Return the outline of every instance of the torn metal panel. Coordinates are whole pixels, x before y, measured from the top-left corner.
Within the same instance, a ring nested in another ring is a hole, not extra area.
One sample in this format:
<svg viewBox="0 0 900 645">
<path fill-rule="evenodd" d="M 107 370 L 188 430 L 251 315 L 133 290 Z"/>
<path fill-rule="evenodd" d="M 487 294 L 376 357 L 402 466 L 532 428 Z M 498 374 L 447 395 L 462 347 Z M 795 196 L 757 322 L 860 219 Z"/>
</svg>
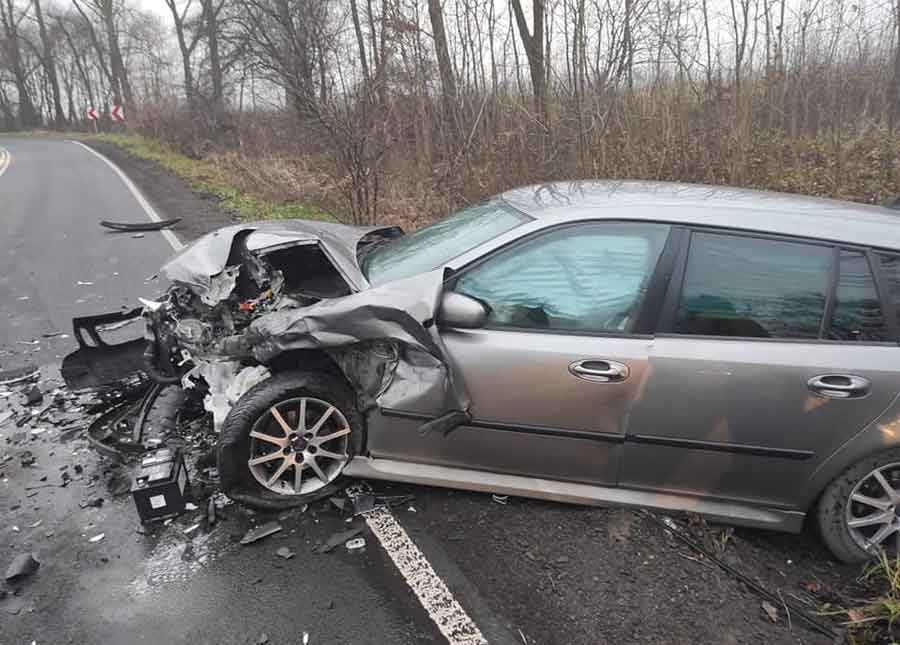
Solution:
<svg viewBox="0 0 900 645">
<path fill-rule="evenodd" d="M 303 242 L 320 242 L 341 271 L 357 289 L 366 283 L 357 263 L 358 246 L 374 235 L 381 234 L 389 237 L 397 235 L 397 227 L 355 227 L 334 223 L 291 220 L 281 220 L 228 226 L 203 236 L 177 254 L 162 267 L 163 274 L 170 280 L 202 289 L 209 289 L 210 277 L 221 273 L 228 265 L 236 239 L 242 238 L 242 244 L 247 251 L 256 252 L 264 249 Z"/>
<path fill-rule="evenodd" d="M 468 411 L 469 399 L 462 386 L 454 381 L 451 370 L 447 369 L 446 354 L 434 322 L 443 283 L 443 271 L 437 270 L 426 274 L 388 284 L 341 298 L 321 301 L 307 307 L 273 312 L 256 319 L 250 326 L 246 334 L 253 355 L 260 363 L 268 363 L 282 353 L 295 350 L 352 346 L 363 341 L 390 339 L 407 347 L 405 355 L 413 360 L 386 359 L 395 365 L 390 372 L 391 383 L 384 387 L 384 376 L 374 397 L 398 404 L 424 397 L 444 399 L 443 409 Z M 353 363 L 343 362 L 342 369 L 355 366 L 360 373 L 346 373 L 351 382 L 370 380 L 373 367 L 357 361 Z M 386 360 L 374 355 L 373 361 Z"/>
<path fill-rule="evenodd" d="M 203 400 L 204 408 L 213 415 L 214 430 L 219 431 L 232 407 L 240 397 L 255 385 L 272 375 L 265 366 L 253 366 L 243 367 L 239 361 L 226 361 L 199 361 L 182 379 L 182 386 L 186 389 L 193 388 L 201 376 L 209 389 Z"/>
</svg>

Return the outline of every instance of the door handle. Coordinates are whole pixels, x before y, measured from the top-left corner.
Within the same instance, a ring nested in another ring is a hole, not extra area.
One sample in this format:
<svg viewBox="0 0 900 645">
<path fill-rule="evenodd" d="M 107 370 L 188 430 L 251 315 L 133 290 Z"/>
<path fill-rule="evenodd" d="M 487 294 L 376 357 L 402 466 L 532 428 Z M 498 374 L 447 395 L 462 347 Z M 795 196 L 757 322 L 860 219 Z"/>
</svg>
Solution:
<svg viewBox="0 0 900 645">
<path fill-rule="evenodd" d="M 808 388 L 814 392 L 825 397 L 845 399 L 865 396 L 870 391 L 871 383 L 868 379 L 856 375 L 834 374 L 826 374 L 812 377 L 808 382 Z"/>
<path fill-rule="evenodd" d="M 569 370 L 572 375 L 587 380 L 597 382 L 616 382 L 625 380 L 628 376 L 630 371 L 627 365 L 614 361 L 603 359 L 585 359 L 571 363 L 569 366 Z"/>
</svg>

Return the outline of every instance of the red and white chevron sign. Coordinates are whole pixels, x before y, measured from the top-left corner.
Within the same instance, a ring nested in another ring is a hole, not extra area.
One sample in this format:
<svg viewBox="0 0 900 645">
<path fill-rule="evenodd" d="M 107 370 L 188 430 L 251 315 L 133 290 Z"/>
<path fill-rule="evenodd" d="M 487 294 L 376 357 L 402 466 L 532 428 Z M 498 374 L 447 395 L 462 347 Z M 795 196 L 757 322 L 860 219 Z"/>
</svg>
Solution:
<svg viewBox="0 0 900 645">
<path fill-rule="evenodd" d="M 97 119 L 97 113 L 96 108 L 92 107 L 90 107 L 87 111 L 87 118 L 92 121 L 96 121 Z"/>
<path fill-rule="evenodd" d="M 111 115 L 113 120 L 121 123 L 125 122 L 124 108 L 120 105 L 114 105 L 112 108 Z"/>
</svg>

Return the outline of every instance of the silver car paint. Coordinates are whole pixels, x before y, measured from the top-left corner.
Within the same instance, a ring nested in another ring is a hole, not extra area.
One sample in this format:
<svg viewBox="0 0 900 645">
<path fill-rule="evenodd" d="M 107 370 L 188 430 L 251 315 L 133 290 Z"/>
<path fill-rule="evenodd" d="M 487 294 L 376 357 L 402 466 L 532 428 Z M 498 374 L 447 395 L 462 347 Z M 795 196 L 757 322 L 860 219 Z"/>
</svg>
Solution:
<svg viewBox="0 0 900 645">
<path fill-rule="evenodd" d="M 417 410 L 415 416 L 375 413 L 369 420 L 369 474 L 390 471 L 393 479 L 441 479 L 424 473 L 444 472 L 450 485 L 479 489 L 471 470 L 524 475 L 562 482 L 596 482 L 595 499 L 615 502 L 628 489 L 637 503 L 668 509 L 675 498 L 688 510 L 713 503 L 736 523 L 799 531 L 802 515 L 830 480 L 860 457 L 900 444 L 900 382 L 897 346 L 817 342 L 795 342 L 688 337 L 628 338 L 582 338 L 544 334 L 509 335 L 517 332 L 449 330 L 443 334 L 454 368 L 472 394 L 474 422 L 447 438 L 414 436 L 428 410 Z M 648 221 L 719 227 L 893 249 L 900 248 L 900 221 L 894 210 L 848 203 L 739 189 L 644 182 L 576 182 L 529 187 L 508 192 L 500 197 L 536 219 L 450 261 L 445 268 L 456 271 L 488 253 L 526 235 L 558 224 L 589 220 Z M 586 392 L 564 367 L 575 357 L 619 358 L 634 371 L 627 384 L 595 383 Z M 808 379 L 825 372 L 864 376 L 872 382 L 872 392 L 864 399 L 829 400 L 807 390 Z M 622 436 L 622 441 L 599 441 L 558 434 L 535 434 L 536 429 L 568 429 Z M 407 468 L 377 466 L 381 459 L 385 465 L 402 461 L 423 463 L 418 475 Z M 532 495 L 546 497 L 546 484 L 535 480 Z M 753 514 L 760 507 L 772 512 L 764 521 Z M 578 407 L 586 404 L 596 415 L 590 418 Z M 690 440 L 720 445 L 686 445 Z M 632 435 L 656 442 L 629 441 Z M 621 351 L 632 344 L 638 351 Z"/>
</svg>

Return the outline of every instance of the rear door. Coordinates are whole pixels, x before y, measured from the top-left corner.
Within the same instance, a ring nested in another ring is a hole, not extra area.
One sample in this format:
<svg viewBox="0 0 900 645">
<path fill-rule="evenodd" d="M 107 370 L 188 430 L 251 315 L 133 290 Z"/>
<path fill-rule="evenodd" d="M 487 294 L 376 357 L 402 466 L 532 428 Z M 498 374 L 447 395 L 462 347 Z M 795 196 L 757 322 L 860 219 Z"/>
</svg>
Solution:
<svg viewBox="0 0 900 645">
<path fill-rule="evenodd" d="M 804 481 L 826 457 L 883 411 L 900 390 L 897 368 L 896 321 L 885 312 L 872 266 L 877 258 L 866 250 L 805 241 L 699 230 L 693 232 L 673 278 L 650 360 L 648 384 L 629 421 L 621 483 L 626 486 L 791 507 Z"/>
<path fill-rule="evenodd" d="M 401 433 L 385 433 L 379 440 L 379 456 L 399 455 L 417 461 L 559 480 L 614 484 L 618 476 L 625 422 L 644 379 L 652 336 L 639 331 L 648 306 L 653 305 L 647 291 L 662 278 L 653 276 L 669 235 L 669 226 L 643 223 L 585 222 L 543 231 L 493 252 L 462 269 L 447 288 L 482 301 L 490 310 L 487 324 L 481 329 L 442 329 L 442 337 L 456 378 L 463 381 L 470 396 L 473 421 L 445 438 L 429 434 L 413 442 L 401 442 Z M 387 414 L 402 416 L 404 411 L 389 410 Z M 660 306 L 664 285 L 655 302 Z M 671 265 L 675 253 L 667 254 Z"/>
</svg>

